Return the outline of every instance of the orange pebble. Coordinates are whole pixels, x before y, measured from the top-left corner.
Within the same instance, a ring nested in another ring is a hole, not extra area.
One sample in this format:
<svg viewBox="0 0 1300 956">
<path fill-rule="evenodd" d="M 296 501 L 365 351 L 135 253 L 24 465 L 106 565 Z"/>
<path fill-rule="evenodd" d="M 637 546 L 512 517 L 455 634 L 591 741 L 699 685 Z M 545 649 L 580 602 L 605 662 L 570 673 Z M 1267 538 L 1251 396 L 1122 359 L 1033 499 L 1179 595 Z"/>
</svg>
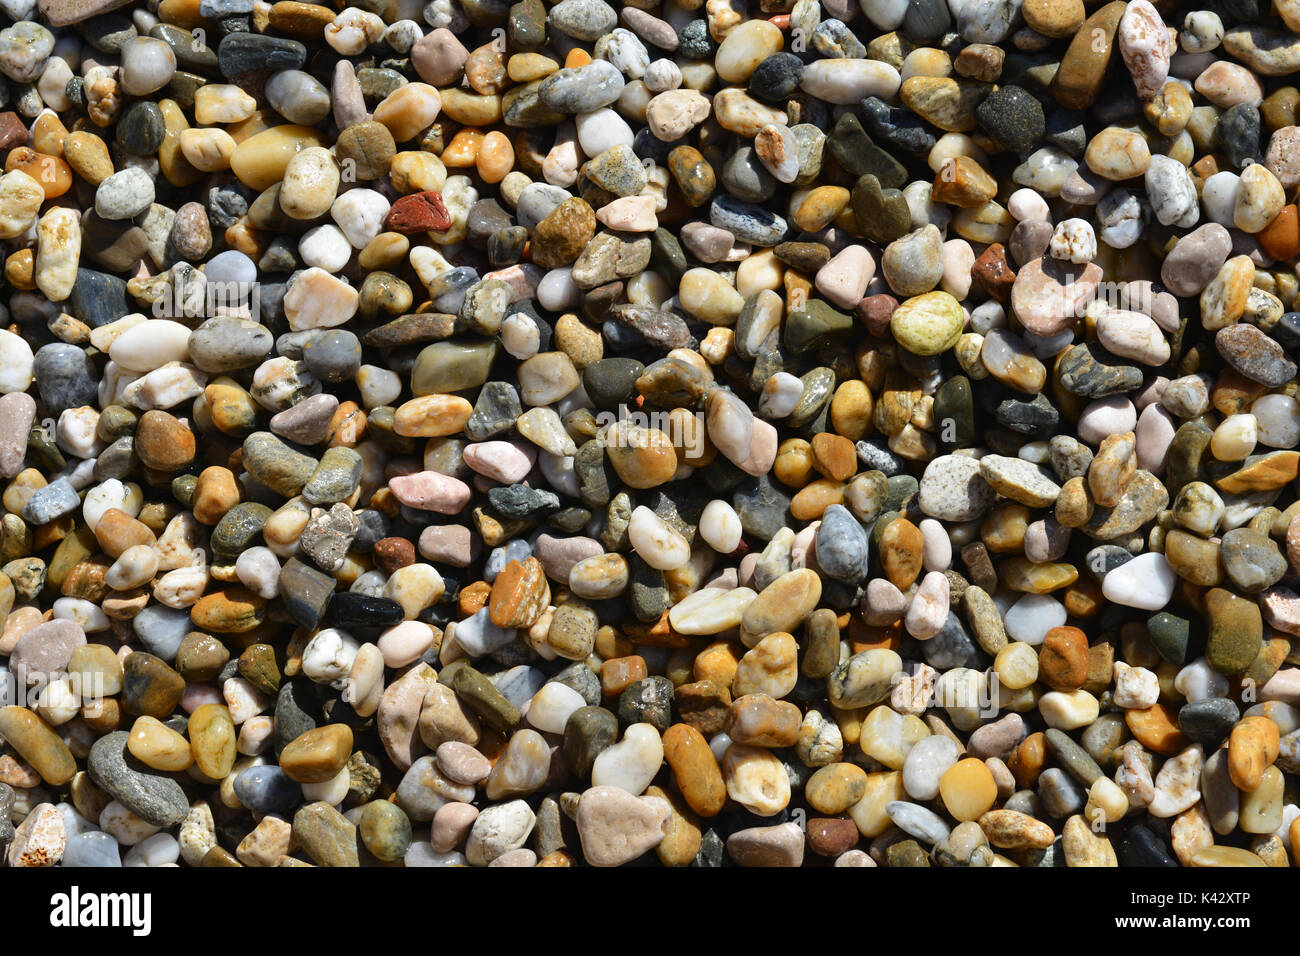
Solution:
<svg viewBox="0 0 1300 956">
<path fill-rule="evenodd" d="M 1143 709 L 1130 709 L 1125 711 L 1125 722 L 1135 738 L 1150 751 L 1166 756 L 1172 756 L 1180 752 L 1188 746 L 1190 741 L 1181 731 L 1172 712 L 1163 703 L 1158 703 L 1149 708 Z"/>
<path fill-rule="evenodd" d="M 604 696 L 613 697 L 620 694 L 633 683 L 646 677 L 648 672 L 645 660 L 637 654 L 628 657 L 605 660 L 601 666 L 600 677 Z"/>
<path fill-rule="evenodd" d="M 499 131 L 491 131 L 484 137 L 479 147 L 476 162 L 477 171 L 485 183 L 492 184 L 499 183 L 512 170 L 514 163 L 514 151 L 507 136 Z"/>
<path fill-rule="evenodd" d="M 1289 259 L 1300 253 L 1300 213 L 1295 205 L 1286 205 L 1266 228 L 1255 235 L 1261 248 L 1274 259 L 1282 260 Z"/>
<path fill-rule="evenodd" d="M 34 255 L 31 249 L 21 249 L 9 256 L 5 262 L 4 275 L 11 285 L 17 289 L 30 291 L 36 288 L 34 277 Z"/>
<path fill-rule="evenodd" d="M 32 144 L 37 151 L 46 155 L 62 157 L 64 141 L 70 132 L 57 115 L 51 112 L 41 113 L 34 123 L 31 132 Z"/>
<path fill-rule="evenodd" d="M 484 581 L 477 581 L 463 588 L 458 596 L 458 606 L 460 613 L 468 617 L 473 615 L 486 606 L 491 590 L 491 585 Z"/>
<path fill-rule="evenodd" d="M 467 128 L 457 132 L 442 153 L 440 158 L 445 166 L 454 168 L 474 167 L 485 136 L 476 129 Z"/>
<path fill-rule="evenodd" d="M 227 245 L 232 249 L 242 252 L 255 260 L 261 257 L 266 252 L 266 243 L 260 232 L 249 225 L 246 217 L 243 217 L 225 230 L 224 237 Z"/>
<path fill-rule="evenodd" d="M 31 147 L 19 147 L 10 152 L 5 163 L 5 172 L 20 170 L 35 179 L 41 184 L 47 199 L 57 198 L 68 192 L 72 184 L 72 171 L 63 158 L 39 153 Z"/>
<path fill-rule="evenodd" d="M 564 64 L 565 68 L 572 69 L 587 65 L 592 62 L 592 57 L 584 50 L 580 48 L 574 48 L 566 57 Z"/>
</svg>

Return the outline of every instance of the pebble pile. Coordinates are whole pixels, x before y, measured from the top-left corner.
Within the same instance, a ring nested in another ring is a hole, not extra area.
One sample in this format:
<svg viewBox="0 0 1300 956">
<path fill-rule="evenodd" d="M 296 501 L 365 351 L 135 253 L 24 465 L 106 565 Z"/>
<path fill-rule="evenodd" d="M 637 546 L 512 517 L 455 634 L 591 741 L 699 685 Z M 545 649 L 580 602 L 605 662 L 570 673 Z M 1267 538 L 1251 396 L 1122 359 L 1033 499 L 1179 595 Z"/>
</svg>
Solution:
<svg viewBox="0 0 1300 956">
<path fill-rule="evenodd" d="M 5 308 L 0 319 L 0 847 L 9 866 L 1284 866 L 1300 846 L 1300 385 L 1299 381 L 1300 1 L 1001 0 L 357 0 L 356 7 L 276 0 L 0 0 L 0 208 Z"/>
</svg>

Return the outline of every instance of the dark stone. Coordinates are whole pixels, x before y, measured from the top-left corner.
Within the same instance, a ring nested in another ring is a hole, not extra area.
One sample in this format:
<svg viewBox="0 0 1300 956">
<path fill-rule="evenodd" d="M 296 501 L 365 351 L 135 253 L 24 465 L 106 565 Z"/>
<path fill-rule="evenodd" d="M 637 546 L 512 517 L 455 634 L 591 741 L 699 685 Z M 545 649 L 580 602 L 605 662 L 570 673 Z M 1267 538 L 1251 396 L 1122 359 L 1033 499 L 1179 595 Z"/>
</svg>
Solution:
<svg viewBox="0 0 1300 956">
<path fill-rule="evenodd" d="M 322 382 L 333 383 L 348 381 L 354 378 L 360 366 L 362 354 L 361 345 L 356 335 L 345 329 L 328 329 L 315 336 L 306 343 L 303 350 L 303 360 L 313 375 Z"/>
<path fill-rule="evenodd" d="M 91 747 L 87 762 L 87 770 L 93 782 L 135 814 L 151 824 L 165 829 L 180 823 L 188 814 L 189 802 L 182 787 L 170 777 L 154 773 L 128 753 L 127 746 L 129 735 L 127 731 L 115 731 L 96 741 Z"/>
<path fill-rule="evenodd" d="M 904 469 L 904 462 L 884 445 L 869 439 L 856 442 L 855 448 L 859 459 L 864 465 L 866 470 L 881 471 L 887 478 L 899 475 Z"/>
<path fill-rule="evenodd" d="M 166 128 L 161 109 L 154 102 L 142 100 L 133 103 L 122 112 L 116 128 L 116 142 L 126 151 L 136 156 L 151 156 L 157 153 L 166 133 Z"/>
<path fill-rule="evenodd" d="M 1227 698 L 1206 698 L 1182 705 L 1178 713 L 1179 728 L 1190 738 L 1208 748 L 1213 748 L 1226 738 L 1240 717 L 1240 711 L 1236 703 Z"/>
<path fill-rule="evenodd" d="M 763 541 L 768 541 L 776 532 L 790 524 L 789 510 L 790 498 L 774 486 L 768 475 L 747 478 L 736 487 L 732 499 L 732 505 L 740 518 L 745 533 Z"/>
<path fill-rule="evenodd" d="M 319 726 L 321 716 L 318 686 L 308 679 L 301 678 L 282 683 L 277 696 L 274 714 L 272 745 L 276 755 L 289 743 L 304 733 Z"/>
<path fill-rule="evenodd" d="M 1071 393 L 1088 398 L 1096 398 L 1133 391 L 1141 387 L 1143 379 L 1142 371 L 1135 366 L 1119 364 L 1122 360 L 1108 352 L 1096 342 L 1074 345 L 1066 353 L 1059 366 L 1060 383 Z"/>
<path fill-rule="evenodd" d="M 911 229 L 911 215 L 909 206 L 901 191 L 896 188 L 884 188 L 877 176 L 869 173 L 859 177 L 851 190 L 850 205 L 857 226 L 870 241 L 886 244 L 905 235 Z"/>
<path fill-rule="evenodd" d="M 908 8 L 903 20 L 900 31 L 907 39 L 919 45 L 926 45 L 940 38 L 952 29 L 953 22 L 946 0 L 909 0 Z"/>
<path fill-rule="evenodd" d="M 495 688 L 486 677 L 463 660 L 457 660 L 443 669 L 438 678 L 439 682 L 449 686 L 463 702 L 479 715 L 489 726 L 503 733 L 509 733 L 520 721 L 521 717 L 517 708 Z"/>
<path fill-rule="evenodd" d="M 1093 548 L 1086 553 L 1085 560 L 1085 565 L 1090 574 L 1100 583 L 1108 573 L 1129 562 L 1134 558 L 1133 554 L 1121 546 L 1112 544 L 1104 544 Z"/>
<path fill-rule="evenodd" d="M 170 716 L 179 704 L 186 685 L 185 679 L 160 658 L 146 651 L 135 651 L 124 660 L 121 701 L 122 710 L 129 715 L 150 716 L 162 720 Z"/>
<path fill-rule="evenodd" d="M 130 312 L 126 300 L 126 282 L 118 276 L 82 267 L 77 270 L 77 276 L 67 303 L 69 312 L 92 328 L 96 328 L 121 318 Z"/>
<path fill-rule="evenodd" d="M 1249 103 L 1240 103 L 1227 109 L 1220 115 L 1214 131 L 1214 143 L 1225 156 L 1230 167 L 1239 170 L 1260 159 L 1261 127 L 1261 116 L 1258 107 Z"/>
<path fill-rule="evenodd" d="M 790 313 L 785 322 L 783 343 L 793 354 L 803 354 L 835 344 L 847 338 L 854 328 L 854 321 L 851 316 L 834 308 L 822 300 L 810 299 L 803 309 Z"/>
<path fill-rule="evenodd" d="M 569 717 L 564 730 L 562 747 L 566 763 L 571 771 L 580 779 L 588 779 L 596 756 L 618 740 L 618 720 L 612 712 L 600 706 L 586 706 L 575 711 Z"/>
<path fill-rule="evenodd" d="M 855 114 L 846 111 L 838 120 L 826 143 L 826 149 L 840 167 L 853 176 L 874 175 L 884 187 L 900 188 L 908 182 L 908 176 L 905 167 L 872 141 Z"/>
<path fill-rule="evenodd" d="M 975 416 L 973 396 L 969 379 L 961 374 L 945 380 L 935 394 L 933 415 L 938 427 L 937 432 L 940 443 L 947 449 L 970 447 L 976 443 Z"/>
<path fill-rule="evenodd" d="M 1147 622 L 1148 633 L 1160 656 L 1173 664 L 1181 666 L 1190 658 L 1188 652 L 1191 639 L 1191 621 L 1187 618 L 1165 611 L 1160 611 L 1150 617 Z"/>
<path fill-rule="evenodd" d="M 283 567 L 279 581 L 280 596 L 288 613 L 300 626 L 311 629 L 318 625 L 334 592 L 336 582 L 332 577 L 294 557 L 289 559 Z"/>
<path fill-rule="evenodd" d="M 233 783 L 235 793 L 244 807 L 255 813 L 287 816 L 303 799 L 301 786 L 290 778 L 278 765 L 263 765 L 249 768 L 238 775 Z"/>
<path fill-rule="evenodd" d="M 625 725 L 644 722 L 653 725 L 662 735 L 672 723 L 673 685 L 666 677 L 652 676 L 633 682 L 620 696 L 618 708 L 618 718 Z"/>
<path fill-rule="evenodd" d="M 1075 158 L 1082 157 L 1088 141 L 1087 129 L 1084 123 L 1085 114 L 1075 110 L 1057 109 L 1047 115 L 1044 132 L 1045 140 L 1048 144 L 1056 146 Z"/>
<path fill-rule="evenodd" d="M 1018 433 L 1032 435 L 1042 433 L 1056 426 L 1060 418 L 1059 413 L 1046 397 L 1041 393 L 1029 402 L 1016 399 L 1005 399 L 997 408 L 996 416 L 999 423 Z"/>
<path fill-rule="evenodd" d="M 589 706 L 599 705 L 603 697 L 602 690 L 599 679 L 583 660 L 571 664 L 550 678 L 552 682 L 560 683 L 577 691 Z"/>
<path fill-rule="evenodd" d="M 1045 130 L 1045 120 L 1042 106 L 1038 99 L 1025 90 L 1017 86 L 1007 85 L 995 89 L 976 108 L 977 122 L 991 138 L 1010 151 L 1026 154 L 1037 148 L 1041 144 Z"/>
<path fill-rule="evenodd" d="M 782 104 L 798 89 L 804 70 L 804 64 L 799 57 L 791 53 L 782 52 L 770 55 L 758 64 L 749 80 L 749 93 L 756 98 L 774 104 Z"/>
<path fill-rule="evenodd" d="M 401 623 L 404 619 L 403 608 L 397 601 L 387 598 L 373 596 L 358 592 L 338 592 L 330 602 L 324 616 L 325 624 L 346 630 L 355 627 L 386 627 Z"/>
<path fill-rule="evenodd" d="M 515 386 L 509 382 L 493 381 L 485 384 L 480 391 L 472 414 L 465 428 L 466 437 L 473 441 L 483 441 L 513 429 L 515 420 L 522 414 L 522 407 Z"/>
<path fill-rule="evenodd" d="M 613 410 L 619 406 L 633 401 L 637 394 L 636 381 L 645 369 L 645 365 L 636 359 L 625 357 L 611 357 L 597 360 L 586 367 L 582 374 L 584 388 L 597 409 Z"/>
<path fill-rule="evenodd" d="M 668 608 L 670 604 L 670 596 L 666 586 L 663 572 L 649 566 L 638 556 L 634 554 L 629 562 L 630 568 L 630 577 L 628 593 L 628 602 L 636 618 L 648 624 L 657 621 Z"/>
<path fill-rule="evenodd" d="M 694 60 L 711 59 L 716 46 L 710 37 L 707 20 L 699 19 L 688 22 L 678 33 L 678 55 L 685 60 Z"/>
<path fill-rule="evenodd" d="M 1178 863 L 1173 857 L 1167 844 L 1144 824 L 1135 824 L 1130 826 L 1116 847 L 1116 853 L 1121 866 L 1138 867 L 1179 867 Z"/>
<path fill-rule="evenodd" d="M 494 511 L 505 517 L 526 520 L 537 520 L 560 509 L 560 499 L 553 491 L 532 488 L 524 484 L 516 484 L 508 486 L 499 486 L 489 489 L 488 496 L 489 502 Z"/>
<path fill-rule="evenodd" d="M 220 71 L 224 77 L 231 79 L 248 73 L 264 71 L 300 70 L 306 61 L 306 47 L 296 40 L 277 38 L 258 33 L 235 33 L 224 37 L 219 44 L 217 52 Z"/>
<path fill-rule="evenodd" d="M 1096 780 L 1104 775 L 1102 769 L 1083 747 L 1067 734 L 1055 728 L 1050 728 L 1045 731 L 1045 738 L 1047 746 L 1060 765 L 1085 788 L 1091 787 Z"/>
<path fill-rule="evenodd" d="M 861 103 L 865 126 L 871 137 L 899 150 L 919 154 L 928 153 L 936 143 L 936 138 L 927 126 L 909 110 L 891 107 L 877 97 L 867 97 Z"/>
<path fill-rule="evenodd" d="M 75 345 L 55 342 L 41 347 L 35 353 L 33 370 L 41 401 L 51 414 L 56 417 L 66 410 L 87 405 L 98 407 L 97 388 L 98 376 L 83 349 Z"/>
</svg>

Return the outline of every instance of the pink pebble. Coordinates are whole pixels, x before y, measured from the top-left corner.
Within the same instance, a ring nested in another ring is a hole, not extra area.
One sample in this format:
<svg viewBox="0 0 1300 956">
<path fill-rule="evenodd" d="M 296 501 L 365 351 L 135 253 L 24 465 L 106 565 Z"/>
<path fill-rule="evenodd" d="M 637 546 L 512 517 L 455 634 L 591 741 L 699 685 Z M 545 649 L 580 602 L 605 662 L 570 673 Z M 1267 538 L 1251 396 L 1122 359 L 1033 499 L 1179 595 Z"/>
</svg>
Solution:
<svg viewBox="0 0 1300 956">
<path fill-rule="evenodd" d="M 737 586 L 752 587 L 756 568 L 761 555 L 760 551 L 752 551 L 745 555 L 740 562 L 737 571 Z"/>
<path fill-rule="evenodd" d="M 906 612 L 908 605 L 907 599 L 897 587 L 885 577 L 871 579 L 867 584 L 866 593 L 862 606 L 866 622 L 874 626 L 886 626 L 898 621 Z"/>
<path fill-rule="evenodd" d="M 420 554 L 427 559 L 457 567 L 467 567 L 477 555 L 480 541 L 467 526 L 450 524 L 448 525 L 426 527 L 421 533 L 418 544 Z"/>
<path fill-rule="evenodd" d="M 1080 440 L 1091 445 L 1099 445 L 1107 436 L 1134 430 L 1137 419 L 1136 409 L 1128 398 L 1121 396 L 1110 396 L 1090 403 L 1079 416 L 1077 433 Z"/>
<path fill-rule="evenodd" d="M 1170 380 L 1164 376 L 1156 376 L 1144 389 L 1133 398 L 1136 409 L 1140 412 L 1150 405 L 1159 402 Z"/>
<path fill-rule="evenodd" d="M 535 852 L 527 848 L 517 848 L 517 849 L 509 851 L 494 859 L 487 865 L 491 867 L 521 867 L 530 868 L 536 866 L 537 858 Z"/>
<path fill-rule="evenodd" d="M 876 265 L 869 251 L 863 246 L 854 244 L 845 247 L 818 270 L 814 278 L 815 287 L 825 299 L 842 308 L 852 308 L 863 297 L 865 290 L 875 273 Z"/>
<path fill-rule="evenodd" d="M 450 29 L 438 28 L 417 41 L 409 52 L 412 65 L 423 81 L 435 86 L 443 86 L 460 77 L 469 54 Z"/>
<path fill-rule="evenodd" d="M 727 590 L 731 590 L 739 587 L 739 574 L 737 568 L 724 568 L 704 583 L 703 588 L 721 588 Z M 755 563 L 758 555 L 754 552 Z"/>
<path fill-rule="evenodd" d="M 973 279 L 972 270 L 976 257 L 970 243 L 960 237 L 944 241 L 941 254 L 942 264 L 941 288 L 960 300 L 964 300 L 968 296 Z"/>
<path fill-rule="evenodd" d="M 265 751 L 271 742 L 274 729 L 274 719 L 266 716 L 256 716 L 247 720 L 241 725 L 237 741 L 237 749 L 240 754 L 250 756 L 256 755 Z"/>
<path fill-rule="evenodd" d="M 749 454 L 738 466 L 748 474 L 758 477 L 767 474 L 775 461 L 779 440 L 777 429 L 764 419 L 754 417 Z"/>
<path fill-rule="evenodd" d="M 814 566 L 813 549 L 816 532 L 821 523 L 818 519 L 797 533 L 791 548 L 791 570 Z"/>
<path fill-rule="evenodd" d="M 431 834 L 431 844 L 434 850 L 441 853 L 451 852 L 465 840 L 479 812 L 472 804 L 460 802 L 452 802 L 443 805 L 435 813 Z"/>
<path fill-rule="evenodd" d="M 1169 451 L 1178 425 L 1169 413 L 1160 404 L 1151 404 L 1144 409 L 1138 419 L 1135 429 L 1137 458 L 1139 467 L 1148 471 L 1157 476 L 1163 475 L 1166 465 Z"/>
<path fill-rule="evenodd" d="M 423 622 L 414 620 L 403 622 L 384 631 L 376 642 L 384 658 L 384 665 L 389 668 L 401 668 L 417 660 L 432 646 L 435 637 L 433 628 Z"/>
<path fill-rule="evenodd" d="M 208 684 L 201 684 L 189 683 L 185 688 L 180 703 L 183 710 L 187 713 L 192 713 L 200 707 L 206 704 L 225 704 L 224 699 L 220 691 L 215 686 Z"/>
<path fill-rule="evenodd" d="M 547 576 L 552 580 L 567 582 L 572 567 L 582 560 L 605 553 L 605 547 L 596 539 L 584 536 L 556 537 L 542 531 L 534 544 L 534 554 L 542 564 Z"/>
<path fill-rule="evenodd" d="M 1265 623 L 1271 627 L 1292 635 L 1300 635 L 1300 595 L 1289 588 L 1281 586 L 1272 586 L 1260 594 L 1259 601 Z"/>
<path fill-rule="evenodd" d="M 1028 526 L 1025 538 L 1025 554 L 1029 560 L 1038 563 L 1057 561 L 1064 555 L 1068 547 L 1071 535 L 1070 529 L 1061 526 L 1053 517 L 1036 520 Z"/>
<path fill-rule="evenodd" d="M 1017 190 L 1010 195 L 1007 206 L 1007 210 L 1017 221 L 1036 220 L 1050 221 L 1050 210 L 1048 205 L 1041 195 L 1031 188 L 1023 188 Z"/>
<path fill-rule="evenodd" d="M 754 431 L 750 433 L 749 444 L 749 454 L 739 466 L 749 476 L 760 477 L 771 471 L 776 458 L 776 447 L 780 440 L 773 425 L 762 419 L 754 418 Z"/>
<path fill-rule="evenodd" d="M 543 276 L 542 271 L 536 266 L 530 263 L 524 263 L 509 266 L 503 269 L 487 273 L 483 277 L 484 281 L 498 279 L 508 284 L 514 293 L 516 302 L 535 298 L 537 288 Z"/>
<path fill-rule="evenodd" d="M 1259 690 L 1259 699 L 1263 701 L 1278 700 L 1294 706 L 1300 706 L 1300 668 L 1290 667 L 1276 672 Z"/>
<path fill-rule="evenodd" d="M 406 476 L 396 476 L 389 480 L 389 488 L 403 505 L 421 510 L 433 511 L 443 514 L 458 514 L 468 503 L 472 494 L 470 489 L 463 481 L 432 471 L 424 471 Z"/>
<path fill-rule="evenodd" d="M 907 631 L 918 640 L 927 640 L 938 634 L 942 629 L 947 619 L 950 601 L 950 589 L 947 577 L 942 572 L 932 571 L 925 575 L 908 608 L 904 621 Z"/>
<path fill-rule="evenodd" d="M 468 444 L 463 451 L 463 461 L 474 471 L 503 484 L 515 484 L 522 481 L 532 468 L 536 458 L 536 447 L 530 443 L 515 444 L 511 442 L 498 440 Z"/>
<path fill-rule="evenodd" d="M 926 571 L 944 571 L 950 567 L 952 559 L 952 546 L 948 533 L 941 523 L 930 517 L 920 521 L 919 528 L 923 537 L 923 563 Z"/>
</svg>

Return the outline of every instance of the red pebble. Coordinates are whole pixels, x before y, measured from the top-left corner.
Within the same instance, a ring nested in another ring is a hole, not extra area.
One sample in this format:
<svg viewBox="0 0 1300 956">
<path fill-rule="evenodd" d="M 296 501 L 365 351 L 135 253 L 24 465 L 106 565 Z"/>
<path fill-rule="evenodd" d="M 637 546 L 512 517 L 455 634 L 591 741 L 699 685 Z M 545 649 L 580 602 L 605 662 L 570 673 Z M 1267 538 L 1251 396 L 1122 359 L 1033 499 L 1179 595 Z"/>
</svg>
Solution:
<svg viewBox="0 0 1300 956">
<path fill-rule="evenodd" d="M 855 308 L 858 317 L 874 337 L 883 337 L 888 329 L 891 317 L 899 303 L 893 296 L 886 294 L 878 294 L 864 297 Z"/>
<path fill-rule="evenodd" d="M 1003 244 L 994 242 L 977 258 L 972 268 L 972 277 L 989 296 L 1004 304 L 1009 300 L 1016 273 L 1008 261 Z"/>
<path fill-rule="evenodd" d="M 386 229 L 406 235 L 427 231 L 443 231 L 451 227 L 451 219 L 441 196 L 437 191 L 430 190 L 399 198 L 392 206 L 386 220 Z"/>
<path fill-rule="evenodd" d="M 29 134 L 26 126 L 21 119 L 14 111 L 0 113 L 0 149 L 6 149 L 26 144 L 29 138 Z"/>
</svg>

